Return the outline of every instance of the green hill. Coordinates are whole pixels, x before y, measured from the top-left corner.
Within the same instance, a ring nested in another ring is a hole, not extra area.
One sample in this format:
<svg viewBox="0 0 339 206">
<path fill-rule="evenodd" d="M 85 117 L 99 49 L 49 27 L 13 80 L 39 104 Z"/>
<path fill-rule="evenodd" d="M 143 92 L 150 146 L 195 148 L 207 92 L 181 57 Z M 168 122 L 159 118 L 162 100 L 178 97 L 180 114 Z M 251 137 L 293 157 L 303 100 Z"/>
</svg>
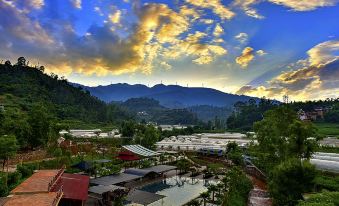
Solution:
<svg viewBox="0 0 339 206">
<path fill-rule="evenodd" d="M 186 109 L 170 109 L 160 105 L 159 101 L 153 99 L 147 98 L 132 98 L 120 104 L 122 107 L 126 108 L 131 111 L 135 112 L 137 114 L 136 116 L 139 121 L 150 121 L 155 122 L 159 124 L 184 124 L 188 125 L 197 124 L 198 120 L 195 114 L 191 112 Z"/>
<path fill-rule="evenodd" d="M 14 66 L 0 64 L 0 105 L 2 105 L 6 111 L 13 112 L 29 112 L 33 105 L 40 104 L 47 108 L 48 112 L 59 120 L 76 120 L 90 123 L 97 122 L 116 122 L 120 120 L 124 120 L 130 118 L 129 113 L 116 104 L 107 104 L 95 97 L 91 96 L 89 92 L 73 86 L 64 78 L 62 76 L 61 78 L 54 74 L 48 75 L 43 72 L 43 68 L 39 69 L 31 67 L 14 65 Z"/>
</svg>

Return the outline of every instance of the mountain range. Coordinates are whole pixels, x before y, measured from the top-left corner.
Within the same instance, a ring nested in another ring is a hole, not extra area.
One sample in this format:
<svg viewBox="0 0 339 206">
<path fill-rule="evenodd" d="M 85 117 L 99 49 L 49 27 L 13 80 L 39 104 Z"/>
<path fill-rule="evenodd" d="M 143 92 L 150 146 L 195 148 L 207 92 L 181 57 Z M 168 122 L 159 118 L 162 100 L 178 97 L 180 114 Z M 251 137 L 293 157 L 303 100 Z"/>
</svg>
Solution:
<svg viewBox="0 0 339 206">
<path fill-rule="evenodd" d="M 144 85 L 140 84 L 131 85 L 124 83 L 118 83 L 105 86 L 100 86 L 92 87 L 80 85 L 77 85 L 88 91 L 93 95 L 106 102 L 118 102 L 125 101 L 132 98 L 148 98 L 157 100 L 163 106 L 170 108 L 185 108 L 200 105 L 206 105 L 218 107 L 231 107 L 235 102 L 240 101 L 247 101 L 251 98 L 254 98 L 248 96 L 225 93 L 216 89 L 199 87 L 184 87 L 176 85 L 169 85 L 159 84 L 152 87 L 148 87 Z"/>
</svg>

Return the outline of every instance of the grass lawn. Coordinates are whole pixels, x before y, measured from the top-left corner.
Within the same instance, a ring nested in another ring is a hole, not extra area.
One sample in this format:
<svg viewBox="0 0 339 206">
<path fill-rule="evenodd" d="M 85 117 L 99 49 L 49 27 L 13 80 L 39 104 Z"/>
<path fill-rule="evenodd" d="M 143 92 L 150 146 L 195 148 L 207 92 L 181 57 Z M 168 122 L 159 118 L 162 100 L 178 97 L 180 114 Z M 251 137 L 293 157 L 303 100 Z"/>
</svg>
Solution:
<svg viewBox="0 0 339 206">
<path fill-rule="evenodd" d="M 314 124 L 318 130 L 318 134 L 322 136 L 335 136 L 339 138 L 339 124 L 331 123 L 314 123 Z"/>
</svg>

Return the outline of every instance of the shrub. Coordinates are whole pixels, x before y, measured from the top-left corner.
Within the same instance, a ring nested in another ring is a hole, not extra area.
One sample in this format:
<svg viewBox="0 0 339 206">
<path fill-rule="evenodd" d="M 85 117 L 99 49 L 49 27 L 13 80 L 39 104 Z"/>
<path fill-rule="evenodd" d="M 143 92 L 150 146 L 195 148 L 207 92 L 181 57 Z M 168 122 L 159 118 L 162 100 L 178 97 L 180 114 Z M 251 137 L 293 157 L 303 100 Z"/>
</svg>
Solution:
<svg viewBox="0 0 339 206">
<path fill-rule="evenodd" d="M 271 174 L 269 184 L 269 190 L 272 197 L 275 205 L 295 205 L 302 197 L 302 193 L 310 191 L 312 188 L 314 179 L 316 174 L 315 167 L 307 161 L 302 162 L 298 159 L 291 159 L 280 164 L 274 168 Z"/>
<path fill-rule="evenodd" d="M 7 184 L 10 185 L 16 185 L 22 177 L 22 174 L 20 172 L 16 171 L 17 172 L 9 173 L 8 174 L 8 180 Z"/>
<path fill-rule="evenodd" d="M 31 165 L 18 165 L 17 167 L 17 171 L 21 173 L 23 178 L 25 178 L 31 176 L 33 174 L 33 170 L 35 170 L 31 167 L 29 166 Z"/>
<path fill-rule="evenodd" d="M 6 177 L 5 176 L 0 174 L 0 197 L 3 197 L 8 195 L 8 188 L 6 182 L 5 183 L 6 179 L 5 179 Z"/>
</svg>

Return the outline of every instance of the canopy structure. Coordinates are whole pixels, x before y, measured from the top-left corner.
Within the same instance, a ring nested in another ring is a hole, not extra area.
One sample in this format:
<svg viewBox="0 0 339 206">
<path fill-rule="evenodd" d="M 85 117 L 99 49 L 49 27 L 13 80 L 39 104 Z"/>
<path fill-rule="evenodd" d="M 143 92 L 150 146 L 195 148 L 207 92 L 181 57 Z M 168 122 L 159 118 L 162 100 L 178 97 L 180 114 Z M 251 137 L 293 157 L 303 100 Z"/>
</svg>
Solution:
<svg viewBox="0 0 339 206">
<path fill-rule="evenodd" d="M 82 161 L 76 164 L 71 166 L 72 168 L 76 168 L 83 171 L 87 171 L 93 168 L 92 164 L 90 162 L 84 161 Z"/>
<path fill-rule="evenodd" d="M 134 190 L 127 196 L 126 200 L 133 203 L 137 203 L 143 205 L 148 205 L 161 199 L 167 196 L 157 194 L 144 191 L 140 190 Z"/>
<path fill-rule="evenodd" d="M 90 187 L 88 191 L 91 193 L 92 193 L 96 194 L 101 195 L 106 192 L 111 191 L 113 191 L 119 189 L 127 189 L 124 187 L 122 187 L 114 185 L 97 185 L 99 186 L 94 186 Z"/>
<path fill-rule="evenodd" d="M 138 175 L 139 176 L 144 177 L 149 174 L 151 173 L 155 173 L 154 171 L 143 169 L 134 168 L 130 168 L 128 169 L 127 169 L 123 172 L 126 174 Z"/>
<path fill-rule="evenodd" d="M 141 178 L 141 176 L 137 175 L 128 174 L 124 173 L 121 173 L 117 175 L 113 175 L 101 177 L 89 180 L 91 184 L 100 185 L 104 185 L 104 186 L 117 184 L 127 182 Z"/>
<path fill-rule="evenodd" d="M 140 145 L 127 145 L 123 146 L 123 148 L 133 153 L 143 157 L 151 157 L 160 155 L 160 153 L 150 150 Z"/>
</svg>

